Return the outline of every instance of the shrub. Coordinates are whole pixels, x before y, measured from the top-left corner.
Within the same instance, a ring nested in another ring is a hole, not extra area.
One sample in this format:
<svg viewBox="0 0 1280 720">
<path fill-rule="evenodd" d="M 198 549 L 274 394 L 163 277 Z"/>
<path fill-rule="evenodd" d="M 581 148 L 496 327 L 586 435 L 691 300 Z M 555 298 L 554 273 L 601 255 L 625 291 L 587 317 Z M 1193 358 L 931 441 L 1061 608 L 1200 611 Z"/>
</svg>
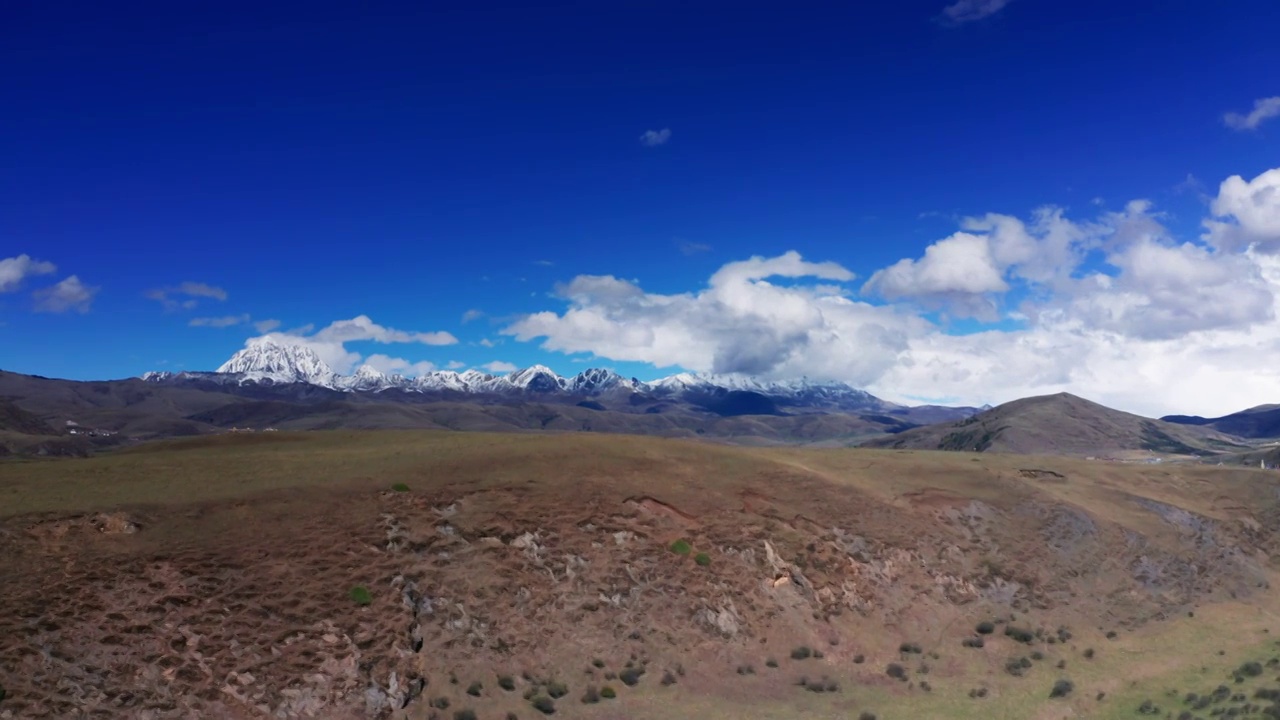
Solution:
<svg viewBox="0 0 1280 720">
<path fill-rule="evenodd" d="M 1031 659 L 1035 661 L 1040 661 L 1044 659 L 1043 653 L 1039 651 L 1033 651 L 1031 654 Z"/>
<path fill-rule="evenodd" d="M 1108 631 L 1105 636 L 1108 639 L 1116 639 L 1118 636 L 1118 632 L 1114 631 Z"/>
<path fill-rule="evenodd" d="M 628 668 L 619 673 L 619 678 L 626 686 L 635 686 L 639 681 L 640 677 L 644 674 L 644 670 L 639 668 Z M 669 675 L 673 683 L 675 678 L 668 673 L 663 679 L 665 681 Z"/>
<path fill-rule="evenodd" d="M 823 659 L 824 657 L 823 653 L 819 650 L 814 649 L 813 654 L 813 658 L 818 659 Z"/>
<path fill-rule="evenodd" d="M 1074 689 L 1074 685 L 1070 680 L 1060 679 L 1054 683 L 1049 698 L 1063 698 L 1070 694 Z"/>
<path fill-rule="evenodd" d="M 498 684 L 500 688 L 506 691 L 513 691 L 515 688 L 515 683 L 513 677 L 506 675 L 498 676 Z"/>
<path fill-rule="evenodd" d="M 711 565 L 711 559 L 709 555 L 703 551 L 695 555 L 694 560 L 697 565 L 705 567 Z"/>
<path fill-rule="evenodd" d="M 1083 656 L 1087 659 L 1093 659 L 1095 655 L 1095 652 L 1093 648 L 1088 648 L 1084 651 Z"/>
<path fill-rule="evenodd" d="M 926 681 L 922 681 L 920 684 L 920 688 L 925 692 L 931 692 L 931 685 Z"/>
<path fill-rule="evenodd" d="M 391 489 L 396 492 L 408 492 L 410 488 L 408 485 L 402 482 L 392 484 Z M 464 712 L 470 712 L 469 710 Z"/>
<path fill-rule="evenodd" d="M 555 710 L 555 705 L 553 700 L 546 696 L 538 696 L 533 699 L 531 703 L 533 708 L 547 715 L 554 714 Z"/>
<path fill-rule="evenodd" d="M 477 720 L 477 716 L 475 712 L 469 709 L 465 709 L 454 712 L 454 720 Z"/>
<path fill-rule="evenodd" d="M 1147 699 L 1142 702 L 1138 709 L 1138 713 L 1144 715 L 1158 715 L 1160 711 L 1159 707 L 1154 704 L 1151 700 Z"/>
<path fill-rule="evenodd" d="M 988 635 L 994 633 L 995 627 L 993 623 L 989 621 L 984 621 L 979 623 L 978 623 L 975 629 L 978 634 L 983 635 Z"/>
<path fill-rule="evenodd" d="M 669 548 L 671 552 L 683 556 L 689 555 L 692 551 L 692 546 L 687 540 L 679 539 L 672 543 Z"/>
<path fill-rule="evenodd" d="M 449 699 L 445 697 L 436 697 L 429 702 L 430 706 L 437 709 L 446 709 L 449 707 L 450 703 Z"/>
<path fill-rule="evenodd" d="M 749 664 L 744 664 L 737 667 L 737 674 L 742 675 L 754 675 L 755 673 L 753 666 Z"/>
<path fill-rule="evenodd" d="M 812 652 L 810 648 L 806 646 L 801 646 L 791 650 L 791 658 L 794 660 L 804 660 L 810 658 L 812 654 Z"/>
<path fill-rule="evenodd" d="M 865 662 L 865 656 L 862 654 L 858 654 L 854 656 L 853 661 L 856 664 L 861 664 Z"/>
<path fill-rule="evenodd" d="M 589 686 L 585 692 L 581 700 L 583 704 L 594 704 L 599 702 L 600 696 L 598 692 L 594 686 Z"/>
<path fill-rule="evenodd" d="M 1259 677 L 1263 672 L 1263 668 L 1260 663 L 1251 661 L 1244 664 L 1239 668 L 1237 672 L 1242 675 L 1248 677 Z"/>
<path fill-rule="evenodd" d="M 350 599 L 359 605 L 364 606 L 371 604 L 372 598 L 369 590 L 363 586 L 356 586 L 350 589 L 349 594 Z"/>
<path fill-rule="evenodd" d="M 558 699 L 564 696 L 568 693 L 568 687 L 563 683 L 556 681 L 554 681 L 547 684 L 546 689 L 547 694 L 553 699 Z"/>
<path fill-rule="evenodd" d="M 470 684 L 465 693 L 474 697 L 478 697 L 482 694 L 483 686 L 479 681 L 477 681 Z"/>
<path fill-rule="evenodd" d="M 922 654 L 922 648 L 918 643 L 905 642 L 900 644 L 899 651 L 904 654 Z"/>
<path fill-rule="evenodd" d="M 967 648 L 980 649 L 984 647 L 984 642 L 983 637 L 980 636 L 976 637 L 962 639 L 962 646 Z"/>
<path fill-rule="evenodd" d="M 605 662 L 601 659 L 597 658 L 592 661 L 592 665 L 596 668 L 601 669 L 605 667 Z"/>
<path fill-rule="evenodd" d="M 664 674 L 660 682 L 662 686 L 669 686 L 677 683 L 676 676 L 669 671 L 663 673 Z M 633 682 L 628 682 L 626 678 L 622 678 L 624 683 L 630 685 L 634 685 L 639 680 L 638 675 Z"/>
<path fill-rule="evenodd" d="M 891 663 L 886 666 L 886 674 L 890 677 L 902 681 L 906 681 L 907 677 L 906 671 L 904 667 L 896 663 Z"/>
<path fill-rule="evenodd" d="M 600 692 L 600 696 L 605 699 L 612 699 L 616 698 L 616 691 L 610 686 L 604 686 Z"/>
<path fill-rule="evenodd" d="M 1066 667 L 1066 663 L 1065 659 L 1061 659 L 1056 663 L 1055 667 L 1059 669 L 1063 669 Z"/>
<path fill-rule="evenodd" d="M 1014 626 L 1007 626 L 1004 633 L 1007 636 L 1018 642 L 1025 644 L 1031 644 L 1035 639 L 1035 634 L 1028 630 Z"/>
<path fill-rule="evenodd" d="M 777 668 L 779 665 L 777 661 L 773 658 L 768 658 L 766 661 L 766 667 L 773 668 Z"/>
<path fill-rule="evenodd" d="M 877 720 L 877 716 L 873 713 L 869 712 L 864 712 L 859 715 L 858 720 Z"/>
</svg>

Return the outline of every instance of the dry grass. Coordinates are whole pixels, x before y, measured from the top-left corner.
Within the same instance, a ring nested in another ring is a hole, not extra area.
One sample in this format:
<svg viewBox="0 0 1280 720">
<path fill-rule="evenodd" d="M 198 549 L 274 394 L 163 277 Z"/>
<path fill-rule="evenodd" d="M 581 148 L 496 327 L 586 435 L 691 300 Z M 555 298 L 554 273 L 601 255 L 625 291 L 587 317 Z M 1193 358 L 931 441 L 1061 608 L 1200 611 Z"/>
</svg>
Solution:
<svg viewBox="0 0 1280 720">
<path fill-rule="evenodd" d="M 117 705 L 124 689 L 163 717 L 196 711 L 208 717 L 253 717 L 280 710 L 283 690 L 321 674 L 329 716 L 369 717 L 362 700 L 369 684 L 421 675 L 431 682 L 406 716 L 427 718 L 426 698 L 442 697 L 483 717 L 530 716 L 522 673 L 566 681 L 570 693 L 557 703 L 557 717 L 670 717 L 847 718 L 866 710 L 893 717 L 1125 717 L 1145 697 L 1162 697 L 1167 685 L 1198 690 L 1267 645 L 1262 629 L 1280 630 L 1275 599 L 1249 585 L 1273 573 L 1213 559 L 1218 547 L 1239 547 L 1262 559 L 1273 550 L 1278 488 L 1272 473 L 1196 466 L 1131 466 L 1068 459 L 901 451 L 730 447 L 644 437 L 380 431 L 225 436 L 163 442 L 85 460 L 0 463 L 0 539 L 13 551 L 0 569 L 0 673 L 13 696 L 2 705 L 31 717 L 57 717 L 92 710 L 127 714 L 141 707 Z M 976 623 L 1014 610 L 992 589 L 997 565 L 1003 582 L 1022 583 L 1018 625 L 1072 628 L 1070 642 L 1027 647 L 995 632 L 980 651 L 960 647 Z M 1152 591 L 1135 582 L 1132 569 L 1140 556 L 1204 564 L 1204 576 L 1171 574 Z M 1188 511 L 1213 532 L 1196 534 L 1153 511 L 1151 501 Z M 1036 650 L 1046 655 L 1021 679 L 1003 672 L 1005 659 Z M 647 660 L 648 672 L 635 688 L 602 676 Z M 839 693 L 807 693 L 794 684 L 800 674 L 839 682 Z M 713 558 L 705 568 L 667 549 L 679 537 Z M 588 685 L 617 687 L 619 698 L 585 706 L 577 701 Z M 930 693 L 884 677 L 884 666 L 898 660 Z M 702 616 L 733 605 L 733 632 L 715 630 Z M 435 609 L 417 616 L 404 602 L 410 583 Z M 1076 683 L 1069 699 L 1048 701 L 1049 688 L 1062 676 Z M 788 652 L 803 643 L 825 657 L 793 662 Z M 369 587 L 371 603 L 359 608 L 347 595 L 357 585 Z M 924 653 L 902 661 L 897 648 L 905 641 L 923 644 Z M 678 666 L 687 672 L 668 688 L 658 680 Z M 499 674 L 518 678 L 515 692 L 498 689 Z M 176 688 L 182 701 L 166 704 L 160 686 Z M 782 559 L 777 568 L 766 562 L 765 541 Z M 485 685 L 479 699 L 463 692 L 473 681 Z M 984 700 L 967 696 L 978 686 L 989 688 Z"/>
</svg>

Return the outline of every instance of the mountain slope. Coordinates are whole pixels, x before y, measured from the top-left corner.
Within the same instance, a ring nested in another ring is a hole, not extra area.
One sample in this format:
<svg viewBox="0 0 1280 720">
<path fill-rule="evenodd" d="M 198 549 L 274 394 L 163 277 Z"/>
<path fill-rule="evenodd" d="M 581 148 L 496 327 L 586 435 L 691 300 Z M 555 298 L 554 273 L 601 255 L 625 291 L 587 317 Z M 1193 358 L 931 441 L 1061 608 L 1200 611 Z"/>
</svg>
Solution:
<svg viewBox="0 0 1280 720">
<path fill-rule="evenodd" d="M 1160 418 L 1166 422 L 1203 427 L 1244 438 L 1256 439 L 1269 438 L 1280 438 L 1280 405 L 1269 404 L 1258 406 L 1217 418 L 1205 418 L 1197 416 L 1173 415 Z"/>
<path fill-rule="evenodd" d="M 895 436 L 869 441 L 866 446 L 916 449 L 1091 456 L 1139 452 L 1181 455 L 1209 455 L 1217 452 L 1244 449 L 1237 440 L 1212 430 L 1165 422 L 1118 411 L 1067 393 L 1034 397 L 1010 402 L 960 421 L 926 426 L 905 431 Z"/>
</svg>

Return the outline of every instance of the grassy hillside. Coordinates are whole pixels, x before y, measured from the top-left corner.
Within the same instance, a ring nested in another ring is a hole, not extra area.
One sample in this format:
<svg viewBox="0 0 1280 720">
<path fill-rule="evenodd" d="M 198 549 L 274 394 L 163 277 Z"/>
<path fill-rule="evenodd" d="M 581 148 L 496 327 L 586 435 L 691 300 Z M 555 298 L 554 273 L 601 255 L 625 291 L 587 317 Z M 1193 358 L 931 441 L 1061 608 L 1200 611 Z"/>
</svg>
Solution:
<svg viewBox="0 0 1280 720">
<path fill-rule="evenodd" d="M 1268 661 L 1279 603 L 1269 591 L 1280 526 L 1280 484 L 1275 474 L 1242 468 L 1132 466 L 1053 457 L 899 451 L 736 447 L 629 436 L 338 431 L 198 437 L 158 442 L 80 461 L 0 463 L 0 533 L 9 554 L 0 566 L 0 666 L 8 697 L 0 706 L 20 717 L 69 717 L 100 708 L 117 715 L 252 717 L 267 714 L 366 717 L 540 716 L 531 702 L 546 695 L 560 717 L 837 717 L 1133 717 L 1147 698 L 1176 711 L 1165 691 L 1211 690 L 1242 662 Z M 1050 701 L 1051 687 L 1070 679 L 1074 692 Z M 1251 677 L 1240 686 L 1252 692 L 1268 679 Z"/>
<path fill-rule="evenodd" d="M 1196 456 L 1243 450 L 1245 446 L 1240 440 L 1205 427 L 1163 422 L 1115 410 L 1066 393 L 1013 401 L 961 421 L 927 426 L 870 441 L 867 446 L 878 447 L 943 450 L 952 451 L 1101 456 L 1135 453 Z"/>
</svg>

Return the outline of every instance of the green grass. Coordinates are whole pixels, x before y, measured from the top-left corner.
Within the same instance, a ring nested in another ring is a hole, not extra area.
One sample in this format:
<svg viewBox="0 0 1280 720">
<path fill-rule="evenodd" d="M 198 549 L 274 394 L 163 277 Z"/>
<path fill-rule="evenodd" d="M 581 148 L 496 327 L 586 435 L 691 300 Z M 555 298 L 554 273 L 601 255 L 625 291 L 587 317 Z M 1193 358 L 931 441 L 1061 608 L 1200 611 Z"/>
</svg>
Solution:
<svg viewBox="0 0 1280 720">
<path fill-rule="evenodd" d="M 391 489 L 396 492 L 408 492 L 410 488 L 406 483 L 400 482 L 392 485 Z"/>
<path fill-rule="evenodd" d="M 348 593 L 350 599 L 359 605 L 364 606 L 371 604 L 372 598 L 370 591 L 364 586 L 354 586 Z"/>
</svg>

